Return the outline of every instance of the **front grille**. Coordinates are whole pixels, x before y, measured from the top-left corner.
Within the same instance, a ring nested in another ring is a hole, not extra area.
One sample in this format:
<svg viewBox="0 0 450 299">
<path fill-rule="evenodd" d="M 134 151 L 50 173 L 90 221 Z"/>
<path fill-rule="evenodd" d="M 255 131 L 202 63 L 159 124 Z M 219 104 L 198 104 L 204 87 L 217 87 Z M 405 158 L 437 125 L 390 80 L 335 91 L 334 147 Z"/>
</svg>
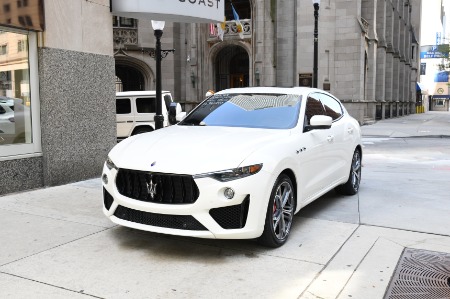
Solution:
<svg viewBox="0 0 450 299">
<path fill-rule="evenodd" d="M 114 200 L 113 199 L 113 198 L 105 188 L 103 188 L 104 205 L 107 210 L 109 210 Z"/>
<path fill-rule="evenodd" d="M 113 215 L 119 218 L 128 221 L 142 224 L 160 227 L 175 229 L 186 230 L 199 231 L 203 231 L 207 230 L 204 226 L 193 217 L 189 215 L 172 215 L 158 214 L 147 212 L 140 211 L 121 206 L 118 207 Z"/>
<path fill-rule="evenodd" d="M 195 202 L 199 196 L 199 190 L 192 176 L 186 175 L 178 175 L 155 173 L 123 169 L 119 169 L 116 181 L 117 188 L 119 193 L 127 197 L 146 202 L 169 204 L 190 204 Z"/>
<path fill-rule="evenodd" d="M 246 222 L 248 214 L 249 202 L 249 196 L 247 196 L 241 204 L 225 207 L 212 209 L 208 212 L 214 220 L 224 229 L 237 229 L 245 227 Z"/>
</svg>

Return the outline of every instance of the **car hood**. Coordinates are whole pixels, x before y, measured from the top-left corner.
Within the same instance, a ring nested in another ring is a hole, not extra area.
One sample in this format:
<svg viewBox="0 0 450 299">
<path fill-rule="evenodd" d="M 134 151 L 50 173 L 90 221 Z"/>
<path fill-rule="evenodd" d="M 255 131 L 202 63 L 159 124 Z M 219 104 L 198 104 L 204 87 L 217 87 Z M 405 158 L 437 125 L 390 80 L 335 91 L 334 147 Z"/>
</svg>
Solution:
<svg viewBox="0 0 450 299">
<path fill-rule="evenodd" d="M 224 127 L 180 126 L 176 125 L 152 132 L 142 134 L 125 139 L 113 148 L 109 155 L 117 167 L 131 169 L 166 173 L 197 174 L 228 169 L 238 167 L 242 161 L 255 151 L 279 138 L 290 134 L 289 130 L 274 130 Z"/>
</svg>

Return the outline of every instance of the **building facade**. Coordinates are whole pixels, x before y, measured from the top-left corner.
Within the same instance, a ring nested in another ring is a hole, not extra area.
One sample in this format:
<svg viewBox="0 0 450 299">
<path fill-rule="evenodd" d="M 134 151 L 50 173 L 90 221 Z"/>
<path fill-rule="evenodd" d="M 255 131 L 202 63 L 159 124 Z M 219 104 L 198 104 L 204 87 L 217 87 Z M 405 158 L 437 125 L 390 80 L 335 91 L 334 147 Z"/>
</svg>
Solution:
<svg viewBox="0 0 450 299">
<path fill-rule="evenodd" d="M 110 0 L 0 0 L 0 134 L 0 194 L 67 183 L 99 176 L 107 154 L 116 142 L 115 90 L 155 90 L 155 62 L 151 55 L 156 43 L 150 20 L 124 18 L 111 15 Z M 171 91 L 175 100 L 183 104 L 188 111 L 204 99 L 207 89 L 220 90 L 232 87 L 259 86 L 279 86 L 284 87 L 310 85 L 313 66 L 313 6 L 311 0 L 282 1 L 272 0 L 233 0 L 233 5 L 243 27 L 237 26 L 230 0 L 225 1 L 226 22 L 222 24 L 167 23 L 161 40 L 163 49 L 175 49 L 175 53 L 170 53 L 162 60 L 162 89 Z M 420 24 L 420 0 L 321 0 L 319 14 L 319 44 L 318 86 L 333 93 L 342 100 L 350 113 L 362 123 L 368 120 L 395 117 L 414 112 L 418 62 L 417 29 Z M 223 26 L 223 38 L 218 33 Z"/>
<path fill-rule="evenodd" d="M 449 90 L 450 78 L 450 66 L 449 53 L 450 33 L 450 23 L 447 18 L 450 13 L 450 0 L 443 0 L 426 3 L 422 3 L 422 14 L 427 16 L 427 21 L 421 28 L 421 34 L 423 37 L 421 41 L 421 51 L 420 55 L 421 59 L 420 74 L 421 97 L 424 111 L 450 111 L 450 94 Z"/>
<path fill-rule="evenodd" d="M 115 143 L 115 92 L 114 85 L 115 61 L 113 57 L 111 15 L 108 0 L 87 1 L 83 0 L 62 1 L 58 0 L 1 0 L 0 5 L 0 124 L 0 194 L 67 183 L 100 175 L 103 163 L 109 150 Z"/>
<path fill-rule="evenodd" d="M 282 1 L 256 0 L 232 0 L 244 32 L 238 33 L 230 2 L 226 0 L 225 6 L 226 21 L 223 40 L 217 34 L 219 24 L 191 24 L 169 23 L 164 30 L 162 42 L 165 48 L 177 50 L 163 60 L 163 89 L 171 90 L 179 102 L 184 103 L 187 111 L 203 99 L 208 89 L 219 90 L 232 87 L 257 86 L 288 86 L 310 85 L 313 67 L 313 32 L 314 22 L 312 0 Z M 394 117 L 415 113 L 419 55 L 420 0 L 321 0 L 319 12 L 319 46 L 318 87 L 330 91 L 343 101 L 350 113 L 362 123 L 368 120 Z M 114 25 L 114 37 L 117 83 L 118 90 L 147 89 L 154 89 L 154 61 L 145 53 L 155 45 L 150 21 L 116 18 Z"/>
</svg>

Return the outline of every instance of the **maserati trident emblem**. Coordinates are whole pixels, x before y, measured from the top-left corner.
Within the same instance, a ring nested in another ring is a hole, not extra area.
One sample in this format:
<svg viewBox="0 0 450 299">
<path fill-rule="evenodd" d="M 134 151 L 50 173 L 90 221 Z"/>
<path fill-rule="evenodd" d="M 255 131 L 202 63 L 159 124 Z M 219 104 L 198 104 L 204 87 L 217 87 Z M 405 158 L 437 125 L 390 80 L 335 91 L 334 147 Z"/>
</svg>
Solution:
<svg viewBox="0 0 450 299">
<path fill-rule="evenodd" d="M 147 183 L 147 190 L 149 195 L 150 193 L 150 195 L 153 200 L 156 194 L 156 190 L 157 184 L 154 184 L 152 180 L 152 179 L 149 180 L 151 181 Z"/>
</svg>

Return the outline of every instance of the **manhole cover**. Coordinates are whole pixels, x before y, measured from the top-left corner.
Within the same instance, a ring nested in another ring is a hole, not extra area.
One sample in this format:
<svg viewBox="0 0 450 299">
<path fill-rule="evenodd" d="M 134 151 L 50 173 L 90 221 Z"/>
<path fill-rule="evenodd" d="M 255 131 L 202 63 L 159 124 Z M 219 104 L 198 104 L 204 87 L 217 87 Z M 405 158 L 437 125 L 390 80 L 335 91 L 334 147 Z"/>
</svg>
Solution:
<svg viewBox="0 0 450 299">
<path fill-rule="evenodd" d="M 450 254 L 438 252 L 414 249 L 406 248 L 403 253 L 399 261 L 396 269 L 385 295 L 384 299 L 450 299 Z"/>
</svg>

